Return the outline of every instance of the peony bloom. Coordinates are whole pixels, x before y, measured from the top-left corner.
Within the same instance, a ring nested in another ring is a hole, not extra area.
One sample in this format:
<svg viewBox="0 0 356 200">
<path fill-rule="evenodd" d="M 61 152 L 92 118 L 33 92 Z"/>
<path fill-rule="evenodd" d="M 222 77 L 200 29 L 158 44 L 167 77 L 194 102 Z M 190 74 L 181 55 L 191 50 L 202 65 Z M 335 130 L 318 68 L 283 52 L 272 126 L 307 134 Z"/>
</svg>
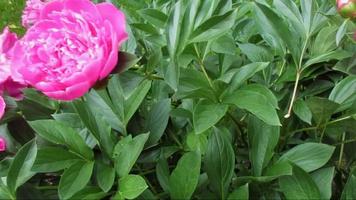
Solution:
<svg viewBox="0 0 356 200">
<path fill-rule="evenodd" d="M 345 18 L 347 18 L 356 19 L 356 0 L 337 0 L 337 9 L 341 16 Z"/>
<path fill-rule="evenodd" d="M 49 97 L 60 100 L 72 100 L 85 94 L 96 82 L 105 78 L 114 68 L 117 62 L 119 46 L 128 37 L 125 28 L 125 17 L 123 13 L 110 3 L 105 3 L 95 4 L 88 0 L 54 0 L 46 4 L 41 11 L 39 19 L 15 45 L 12 66 L 13 77 L 17 80 L 23 80 L 30 85 L 39 90 Z"/>
<path fill-rule="evenodd" d="M 4 138 L 0 137 L 0 152 L 2 152 L 6 150 L 6 142 Z"/>
<path fill-rule="evenodd" d="M 40 17 L 40 13 L 46 2 L 51 1 L 49 0 L 27 0 L 26 3 L 26 5 L 22 15 L 22 25 L 27 28 L 28 28 L 34 24 Z"/>
<path fill-rule="evenodd" d="M 5 110 L 5 106 L 6 106 L 3 98 L 2 95 L 6 92 L 11 96 L 21 100 L 22 96 L 21 89 L 25 86 L 19 82 L 15 82 L 12 78 L 10 64 L 11 66 L 11 60 L 14 45 L 17 40 L 17 38 L 16 34 L 10 32 L 8 28 L 6 27 L 3 32 L 0 36 L 0 119 L 3 115 Z"/>
</svg>

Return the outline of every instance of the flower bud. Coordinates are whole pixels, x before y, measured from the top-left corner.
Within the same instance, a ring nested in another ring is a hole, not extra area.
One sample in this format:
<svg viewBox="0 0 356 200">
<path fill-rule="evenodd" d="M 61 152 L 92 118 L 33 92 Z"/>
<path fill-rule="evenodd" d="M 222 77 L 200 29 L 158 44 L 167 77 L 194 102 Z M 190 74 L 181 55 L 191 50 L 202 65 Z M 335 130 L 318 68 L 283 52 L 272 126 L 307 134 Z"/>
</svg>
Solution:
<svg viewBox="0 0 356 200">
<path fill-rule="evenodd" d="M 6 142 L 4 138 L 0 137 L 0 152 L 2 152 L 6 150 Z"/>
<path fill-rule="evenodd" d="M 337 9 L 340 15 L 345 18 L 349 18 L 355 20 L 356 20 L 356 0 L 337 0 Z"/>
</svg>

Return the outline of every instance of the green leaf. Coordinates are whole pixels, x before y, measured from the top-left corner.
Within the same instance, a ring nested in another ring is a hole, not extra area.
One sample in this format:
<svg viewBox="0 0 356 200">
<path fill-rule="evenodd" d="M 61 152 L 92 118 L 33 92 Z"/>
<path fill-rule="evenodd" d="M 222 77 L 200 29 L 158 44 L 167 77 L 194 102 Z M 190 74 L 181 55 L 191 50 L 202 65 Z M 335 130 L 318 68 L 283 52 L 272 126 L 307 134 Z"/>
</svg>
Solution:
<svg viewBox="0 0 356 200">
<path fill-rule="evenodd" d="M 134 199 L 139 196 L 142 192 L 146 190 L 148 187 L 145 181 L 141 176 L 137 175 L 127 175 L 119 179 L 119 191 L 124 198 L 129 199 Z"/>
<path fill-rule="evenodd" d="M 106 193 L 101 190 L 100 188 L 91 186 L 88 186 L 78 192 L 73 196 L 69 199 L 77 200 L 75 199 L 102 199 L 107 196 L 111 194 L 110 193 Z"/>
<path fill-rule="evenodd" d="M 305 101 L 301 99 L 297 99 L 299 100 L 295 101 L 293 108 L 293 112 L 303 121 L 311 125 L 312 115 L 311 111 Z"/>
<path fill-rule="evenodd" d="M 351 200 L 356 198 L 356 171 L 355 169 L 353 173 L 350 173 L 350 175 L 345 186 L 343 191 L 341 197 L 342 200 Z"/>
<path fill-rule="evenodd" d="M 288 20 L 292 25 L 295 31 L 299 33 L 297 34 L 301 37 L 305 37 L 307 34 L 303 23 L 303 19 L 300 12 L 299 13 L 299 9 L 295 2 L 292 0 L 274 0 L 273 3 L 274 7 L 285 17 L 288 19 Z"/>
<path fill-rule="evenodd" d="M 263 121 L 270 125 L 275 126 L 281 126 L 279 118 L 275 109 L 277 105 L 277 101 L 274 95 L 268 89 L 263 86 L 257 85 L 249 85 L 237 90 L 233 93 L 223 98 L 223 102 L 226 103 L 233 104 L 242 109 L 245 109 L 255 115 Z"/>
<path fill-rule="evenodd" d="M 125 98 L 125 105 L 124 107 L 125 111 L 125 115 L 124 124 L 127 124 L 140 105 L 143 100 L 150 89 L 151 87 L 151 81 L 149 80 L 143 80 L 133 92 L 126 100 Z"/>
<path fill-rule="evenodd" d="M 339 104 L 336 103 L 325 98 L 316 97 L 312 97 L 308 99 L 307 98 L 306 102 L 311 111 L 313 115 L 313 120 L 318 124 L 326 123 L 330 118 L 333 113 L 338 109 L 339 105 Z"/>
<path fill-rule="evenodd" d="M 314 40 L 311 40 L 310 55 L 312 57 L 316 57 L 332 51 L 336 49 L 337 47 L 335 40 L 336 31 L 337 27 L 335 26 L 324 26 L 319 32 Z"/>
<path fill-rule="evenodd" d="M 89 162 L 79 161 L 66 170 L 65 171 L 62 176 L 58 187 L 59 195 L 61 199 L 67 199 L 71 198 L 74 194 L 81 190 L 86 186 L 89 181 L 91 177 L 94 165 L 94 163 L 93 162 Z"/>
<path fill-rule="evenodd" d="M 236 9 L 231 11 L 219 16 L 214 16 L 209 19 L 195 29 L 192 34 L 190 38 L 190 42 L 194 43 L 195 42 L 201 42 L 213 40 L 223 35 L 230 30 L 236 19 L 237 13 Z"/>
<path fill-rule="evenodd" d="M 157 162 L 156 169 L 156 175 L 161 187 L 162 187 L 163 190 L 168 193 L 169 191 L 169 175 L 170 177 L 169 167 L 167 161 L 165 159 L 161 159 Z"/>
<path fill-rule="evenodd" d="M 321 199 L 330 199 L 332 195 L 332 186 L 334 175 L 334 167 L 328 167 L 330 168 L 326 168 L 320 169 L 312 173 L 311 176 L 314 181 L 319 189 L 321 197 Z"/>
<path fill-rule="evenodd" d="M 272 9 L 262 4 L 256 3 L 254 5 L 254 13 L 256 18 L 256 22 L 260 32 L 264 37 L 265 40 L 273 46 L 278 48 L 279 51 L 285 52 L 284 47 L 286 45 L 292 54 L 295 62 L 298 59 L 300 54 L 298 49 L 298 45 L 293 38 L 293 33 L 289 29 L 289 28 L 282 18 L 277 15 Z"/>
<path fill-rule="evenodd" d="M 163 99 L 153 104 L 146 119 L 146 130 L 150 132 L 150 136 L 146 144 L 148 146 L 150 146 L 156 144 L 162 136 L 167 126 L 171 109 L 171 100 L 169 99 Z"/>
<path fill-rule="evenodd" d="M 195 107 L 193 113 L 193 120 L 194 130 L 196 134 L 198 134 L 202 133 L 210 128 L 216 124 L 224 116 L 227 111 L 228 107 L 227 105 L 217 104 L 213 104 L 206 101 L 200 101 Z"/>
<path fill-rule="evenodd" d="M 147 140 L 149 136 L 148 132 L 147 134 L 143 134 L 139 135 L 132 139 L 132 137 L 128 136 L 123 139 L 119 141 L 115 147 L 113 154 L 113 157 L 115 161 L 115 166 L 117 174 L 121 177 L 128 175 L 136 161 L 142 151 Z"/>
<path fill-rule="evenodd" d="M 297 165 L 307 172 L 309 172 L 317 169 L 321 167 L 326 164 L 331 157 L 335 149 L 335 147 L 329 145 L 318 143 L 305 143 L 296 146 L 285 153 L 282 156 L 278 161 L 278 162 L 289 161 Z"/>
<path fill-rule="evenodd" d="M 67 168 L 75 162 L 81 160 L 81 158 L 67 150 L 57 147 L 46 147 L 38 150 L 36 159 L 33 165 L 32 170 L 32 171 L 39 172 L 54 172 Z"/>
<path fill-rule="evenodd" d="M 255 44 L 250 43 L 247 43 L 243 44 L 239 44 L 239 48 L 241 49 L 242 53 L 246 55 L 250 61 L 252 61 L 254 65 L 257 62 L 270 62 L 272 61 L 274 56 L 271 51 L 270 51 L 266 48 L 262 46 L 259 46 Z"/>
<path fill-rule="evenodd" d="M 236 189 L 229 195 L 228 200 L 248 200 L 249 198 L 249 187 L 248 183 L 244 185 L 239 187 Z"/>
<path fill-rule="evenodd" d="M 107 164 L 98 161 L 94 164 L 96 164 L 97 173 L 96 174 L 98 185 L 104 192 L 108 192 L 112 187 L 114 183 L 115 179 L 115 168 Z"/>
<path fill-rule="evenodd" d="M 179 161 L 176 167 L 173 171 L 170 177 L 169 183 L 170 193 L 171 198 L 176 200 L 181 199 L 190 199 L 198 183 L 200 172 L 201 158 L 200 153 L 196 152 L 189 152 L 185 153 Z"/>
<path fill-rule="evenodd" d="M 21 148 L 16 154 L 16 155 L 9 169 L 7 177 L 7 186 L 12 195 L 15 196 L 17 188 L 23 184 L 27 181 L 34 175 L 35 175 L 35 172 L 31 171 L 32 166 L 35 161 L 37 153 L 37 146 L 35 140 L 31 140 L 31 141 L 27 143 L 23 146 Z"/>
<path fill-rule="evenodd" d="M 207 151 L 205 155 L 204 162 L 205 169 L 209 178 L 209 180 L 213 190 L 216 191 L 221 199 L 225 199 L 227 197 L 229 186 L 231 182 L 234 173 L 235 163 L 235 156 L 233 148 L 228 134 L 230 134 L 227 129 L 222 129 L 214 128 L 213 132 L 210 136 L 208 143 Z"/>
<path fill-rule="evenodd" d="M 168 16 L 162 12 L 156 9 L 152 9 L 148 8 L 148 9 L 139 10 L 138 13 L 141 17 L 157 27 L 162 28 L 165 26 L 166 22 L 167 22 Z"/>
<path fill-rule="evenodd" d="M 77 101 L 72 103 L 81 120 L 95 138 L 101 150 L 103 150 L 107 155 L 111 155 L 114 146 L 114 142 L 111 136 L 111 126 L 107 123 L 115 124 L 113 125 L 121 130 L 122 125 L 121 121 L 116 118 L 113 114 L 107 111 L 111 108 L 105 108 L 105 102 L 100 102 L 104 100 L 102 100 L 99 95 L 98 96 L 96 92 L 92 92 L 87 95 L 87 101 Z M 97 112 L 99 114 L 93 114 Z M 96 104 L 99 103 L 100 105 Z"/>
<path fill-rule="evenodd" d="M 223 75 L 223 76 L 218 79 L 226 83 L 230 83 L 230 90 L 233 91 L 237 89 L 239 87 L 250 78 L 258 72 L 266 68 L 269 64 L 270 63 L 264 62 L 255 62 L 246 65 L 240 68 L 230 70 Z"/>
<path fill-rule="evenodd" d="M 329 96 L 329 100 L 333 101 L 340 104 L 345 104 L 349 106 L 353 105 L 352 104 L 356 99 L 356 76 L 347 76 L 346 78 L 341 81 L 337 84 L 336 85 L 332 91 Z"/>
<path fill-rule="evenodd" d="M 177 94 L 177 98 L 204 98 L 211 99 L 212 101 L 216 98 L 214 93 L 209 84 L 209 83 L 202 72 L 192 69 L 186 68 L 188 69 L 182 69 L 181 72 Z"/>
<path fill-rule="evenodd" d="M 271 126 L 267 124 L 255 117 L 251 116 L 250 117 L 248 128 L 248 134 L 250 149 L 250 158 L 252 166 L 252 171 L 254 176 L 262 176 L 262 171 L 267 165 L 274 154 L 274 150 L 279 140 L 280 130 L 278 126 Z"/>
<path fill-rule="evenodd" d="M 181 0 L 183 1 L 178 1 L 174 6 L 170 15 L 168 19 L 166 31 L 167 35 L 167 45 L 169 53 L 170 53 L 171 59 L 174 59 L 179 56 L 177 56 L 177 50 L 181 44 L 180 38 L 182 26 L 181 26 L 184 16 L 185 10 L 187 6 L 187 1 Z"/>
<path fill-rule="evenodd" d="M 341 41 L 344 37 L 346 33 L 347 29 L 347 27 L 348 19 L 346 19 L 339 28 L 336 35 L 336 44 L 338 47 Z"/>
<path fill-rule="evenodd" d="M 78 154 L 89 160 L 93 159 L 93 153 L 91 149 L 86 145 L 82 137 L 73 129 L 67 126 L 66 124 L 52 120 L 39 120 L 35 121 L 29 122 L 30 125 L 39 135 L 47 140 L 56 144 L 60 144 L 68 146 L 69 149 Z"/>
<path fill-rule="evenodd" d="M 332 60 L 341 60 L 352 56 L 353 54 L 350 52 L 343 50 L 336 50 L 320 55 L 319 55 L 310 59 L 303 65 L 303 69 L 304 69 L 314 64 L 325 62 Z"/>
<path fill-rule="evenodd" d="M 309 174 L 308 174 L 302 169 L 297 166 L 293 166 L 293 175 L 291 176 L 285 176 L 280 178 L 279 181 L 279 185 L 282 191 L 286 197 L 286 199 L 307 199 L 311 200 L 316 199 L 320 199 L 320 193 L 318 188 Z"/>
</svg>

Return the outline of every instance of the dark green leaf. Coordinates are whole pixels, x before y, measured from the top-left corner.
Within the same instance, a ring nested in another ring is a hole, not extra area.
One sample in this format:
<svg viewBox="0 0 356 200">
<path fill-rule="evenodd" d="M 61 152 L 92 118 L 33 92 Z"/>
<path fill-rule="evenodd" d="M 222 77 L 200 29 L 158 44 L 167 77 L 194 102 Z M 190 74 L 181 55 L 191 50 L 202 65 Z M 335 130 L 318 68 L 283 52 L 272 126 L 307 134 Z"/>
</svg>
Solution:
<svg viewBox="0 0 356 200">
<path fill-rule="evenodd" d="M 205 101 L 200 101 L 195 107 L 193 113 L 193 121 L 194 129 L 196 134 L 199 134 L 207 130 L 213 126 L 224 116 L 227 111 L 228 107 L 227 105 L 215 104 L 210 103 Z"/>
<path fill-rule="evenodd" d="M 71 165 L 77 161 L 81 160 L 83 158 L 81 158 L 67 150 L 57 147 L 46 147 L 38 150 L 36 159 L 34 164 L 33 165 L 32 170 L 36 172 L 54 172 L 67 168 Z"/>
<path fill-rule="evenodd" d="M 91 149 L 86 145 L 82 137 L 73 129 L 69 127 L 65 124 L 52 120 L 36 120 L 38 121 L 29 122 L 30 125 L 39 135 L 47 140 L 56 144 L 60 144 L 68 146 L 69 149 L 85 158 L 90 160 L 93 159 L 93 153 Z"/>
<path fill-rule="evenodd" d="M 213 132 L 210 137 L 208 141 L 208 146 L 206 154 L 204 159 L 205 169 L 208 175 L 209 179 L 211 185 L 213 190 L 216 191 L 219 196 L 219 198 L 224 199 L 228 196 L 228 191 L 231 180 L 234 173 L 235 163 L 235 156 L 233 148 L 229 139 L 229 133 L 227 129 L 222 129 L 214 128 Z"/>
<path fill-rule="evenodd" d="M 25 144 L 17 153 L 9 169 L 9 171 L 7 177 L 7 186 L 10 192 L 13 196 L 15 196 L 17 188 L 23 184 L 27 181 L 34 175 L 35 175 L 35 172 L 31 171 L 32 166 L 35 161 L 37 153 L 37 146 L 35 140 L 31 140 L 31 141 Z"/>
<path fill-rule="evenodd" d="M 262 176 L 262 171 L 267 165 L 272 157 L 274 153 L 274 149 L 279 141 L 279 133 L 280 131 L 278 126 L 271 126 L 267 124 L 255 117 L 251 116 L 250 117 L 248 129 L 248 133 L 250 149 L 250 158 L 252 166 L 252 171 L 254 176 Z"/>
</svg>

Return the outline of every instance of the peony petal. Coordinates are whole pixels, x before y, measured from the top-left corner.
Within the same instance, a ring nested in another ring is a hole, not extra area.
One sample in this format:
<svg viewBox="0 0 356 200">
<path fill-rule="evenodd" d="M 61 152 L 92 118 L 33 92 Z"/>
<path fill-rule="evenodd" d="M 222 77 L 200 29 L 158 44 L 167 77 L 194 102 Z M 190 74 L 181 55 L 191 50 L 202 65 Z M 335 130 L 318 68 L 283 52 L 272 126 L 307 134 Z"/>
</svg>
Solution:
<svg viewBox="0 0 356 200">
<path fill-rule="evenodd" d="M 64 0 L 64 5 L 66 10 L 67 9 L 73 11 L 77 13 L 82 14 L 85 12 L 86 15 L 83 17 L 87 17 L 87 14 L 90 14 L 91 18 L 88 20 L 101 20 L 101 17 L 99 12 L 95 5 L 95 4 L 90 1 L 86 0 L 75 0 L 77 1 L 69 0 Z"/>
<path fill-rule="evenodd" d="M 124 42 L 127 38 L 128 36 L 126 30 L 126 22 L 125 15 L 113 5 L 109 3 L 99 3 L 98 5 L 97 3 L 97 8 L 101 14 L 102 18 L 108 20 L 112 25 L 114 29 L 114 31 L 117 35 L 117 38 L 120 43 Z"/>
<path fill-rule="evenodd" d="M 51 13 L 55 12 L 59 12 L 63 10 L 64 9 L 64 5 L 62 1 L 60 0 L 56 0 L 58 1 L 53 1 L 49 2 L 45 5 L 41 11 L 40 15 L 40 19 L 39 20 L 47 19 L 51 19 L 53 20 Z M 55 18 L 54 20 L 56 20 Z"/>
<path fill-rule="evenodd" d="M 0 120 L 2 118 L 5 112 L 5 109 L 6 105 L 4 100 L 2 96 L 0 96 Z"/>
<path fill-rule="evenodd" d="M 65 89 L 67 90 L 63 91 L 45 92 L 43 93 L 46 95 L 54 99 L 60 100 L 67 101 L 73 100 L 82 96 L 87 92 L 88 92 L 91 86 L 90 85 L 88 82 L 83 82 L 72 86 Z"/>
</svg>

